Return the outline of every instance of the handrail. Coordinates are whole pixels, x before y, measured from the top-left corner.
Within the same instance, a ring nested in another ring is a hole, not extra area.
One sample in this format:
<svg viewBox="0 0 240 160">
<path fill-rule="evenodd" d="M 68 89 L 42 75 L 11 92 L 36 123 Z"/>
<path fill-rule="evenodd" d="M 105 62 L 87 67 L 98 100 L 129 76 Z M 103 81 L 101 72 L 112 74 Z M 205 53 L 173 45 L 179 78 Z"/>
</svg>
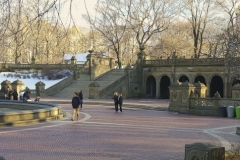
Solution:
<svg viewBox="0 0 240 160">
<path fill-rule="evenodd" d="M 126 80 L 127 74 L 126 74 L 117 80 L 113 82 L 101 90 L 99 92 L 99 97 L 102 97 L 108 93 L 110 92 L 108 91 L 110 91 L 117 88 L 117 86 L 118 88 L 120 84 Z"/>
<path fill-rule="evenodd" d="M 60 90 L 70 85 L 74 79 L 73 75 L 70 76 L 50 87 L 46 89 L 45 89 L 44 93 L 45 91 L 45 95 L 52 95 L 54 94 Z"/>
</svg>

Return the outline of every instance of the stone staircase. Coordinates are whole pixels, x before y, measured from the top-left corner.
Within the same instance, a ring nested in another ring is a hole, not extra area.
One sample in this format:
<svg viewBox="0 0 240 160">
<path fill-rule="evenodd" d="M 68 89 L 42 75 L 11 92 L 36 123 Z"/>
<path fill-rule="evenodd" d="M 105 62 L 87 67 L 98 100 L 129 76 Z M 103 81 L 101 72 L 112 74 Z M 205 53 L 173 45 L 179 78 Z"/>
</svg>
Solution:
<svg viewBox="0 0 240 160">
<path fill-rule="evenodd" d="M 59 92 L 53 95 L 55 97 L 62 97 L 71 99 L 76 91 L 81 90 L 83 91 L 83 97 L 84 99 L 88 99 L 89 95 L 89 87 L 88 87 L 90 83 L 94 82 L 94 81 L 84 80 L 87 78 L 82 77 L 82 79 L 73 81 L 73 83 L 67 87 L 63 89 Z M 113 82 L 117 80 L 123 76 L 124 74 L 124 70 L 122 69 L 113 69 L 109 71 L 96 78 L 95 81 L 95 82 L 99 84 L 100 86 L 99 90 L 101 90 L 106 87 Z"/>
</svg>

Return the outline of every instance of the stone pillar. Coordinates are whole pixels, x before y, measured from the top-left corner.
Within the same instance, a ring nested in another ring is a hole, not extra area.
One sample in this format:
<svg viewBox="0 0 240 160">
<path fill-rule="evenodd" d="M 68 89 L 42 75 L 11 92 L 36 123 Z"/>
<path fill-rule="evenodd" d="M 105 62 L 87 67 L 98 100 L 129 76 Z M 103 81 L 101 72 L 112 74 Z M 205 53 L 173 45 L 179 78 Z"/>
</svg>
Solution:
<svg viewBox="0 0 240 160">
<path fill-rule="evenodd" d="M 207 87 L 206 85 L 207 89 L 207 95 L 205 96 L 210 97 L 210 82 L 208 82 L 206 83 Z"/>
<path fill-rule="evenodd" d="M 21 92 L 24 88 L 24 83 L 22 82 L 23 81 L 17 80 L 13 82 L 12 83 L 12 87 L 13 91 L 15 88 L 19 96 L 20 90 Z"/>
<path fill-rule="evenodd" d="M 180 96 L 180 91 L 179 87 L 182 83 L 178 81 L 174 81 L 176 82 L 172 82 L 169 87 L 170 96 L 169 111 L 179 112 L 179 108 Z"/>
<path fill-rule="evenodd" d="M 186 144 L 185 147 L 185 159 L 183 160 L 225 160 L 225 149 L 224 147 L 220 147 L 214 146 L 210 144 L 204 143 L 196 143 L 192 144 Z"/>
<path fill-rule="evenodd" d="M 223 97 L 226 98 L 228 97 L 228 74 L 225 74 L 224 77 L 224 90 Z"/>
<path fill-rule="evenodd" d="M 89 63 L 89 71 L 90 81 L 94 80 L 95 75 L 95 71 L 94 68 L 93 70 L 94 66 L 95 55 L 92 54 L 93 50 L 89 50 L 89 53 L 91 53 L 87 55 L 87 59 Z"/>
<path fill-rule="evenodd" d="M 99 89 L 100 85 L 94 81 L 94 83 L 93 81 L 90 85 L 89 83 L 89 99 L 98 99 L 99 97 Z"/>
<path fill-rule="evenodd" d="M 77 57 L 73 56 L 71 58 L 71 64 L 74 65 L 76 64 L 76 58 Z"/>
<path fill-rule="evenodd" d="M 40 81 L 35 84 L 36 90 L 36 96 L 40 96 L 44 94 L 45 88 L 45 83 L 44 83 Z"/>
<path fill-rule="evenodd" d="M 158 80 L 156 82 L 156 94 L 155 98 L 158 99 L 160 98 L 160 84 Z"/>
<path fill-rule="evenodd" d="M 35 56 L 32 56 L 31 63 L 33 65 L 37 64 L 36 63 L 36 59 Z"/>
<path fill-rule="evenodd" d="M 232 88 L 232 98 L 235 99 L 240 99 L 240 84 L 238 83 L 239 84 L 235 84 Z"/>
<path fill-rule="evenodd" d="M 127 82 L 127 93 L 126 97 L 129 98 L 130 96 L 130 86 L 131 78 L 130 80 L 131 74 L 132 69 L 130 65 L 131 64 L 129 64 L 125 67 L 124 72 L 127 73 L 127 79 L 128 77 Z"/>
<path fill-rule="evenodd" d="M 109 61 L 110 61 L 109 65 L 110 63 L 110 69 L 114 69 L 115 67 L 115 62 L 114 58 L 110 58 Z"/>
<path fill-rule="evenodd" d="M 7 80 L 6 80 L 2 82 L 1 85 L 1 98 L 5 99 L 5 94 L 9 92 L 8 91 L 12 90 L 11 82 Z"/>
<path fill-rule="evenodd" d="M 180 96 L 181 101 L 179 103 L 180 109 L 179 107 L 179 112 L 182 113 L 189 113 L 190 102 L 189 99 L 191 95 L 191 93 L 195 91 L 195 86 L 193 84 L 186 81 L 187 82 L 184 82 L 179 86 L 180 92 L 181 93 Z"/>
</svg>

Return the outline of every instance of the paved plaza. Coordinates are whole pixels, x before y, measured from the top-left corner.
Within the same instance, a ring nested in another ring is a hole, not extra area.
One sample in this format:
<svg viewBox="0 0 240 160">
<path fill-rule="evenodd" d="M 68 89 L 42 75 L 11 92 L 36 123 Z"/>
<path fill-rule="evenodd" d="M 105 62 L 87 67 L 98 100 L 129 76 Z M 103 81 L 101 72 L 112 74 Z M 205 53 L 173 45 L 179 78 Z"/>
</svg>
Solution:
<svg viewBox="0 0 240 160">
<path fill-rule="evenodd" d="M 80 121 L 70 121 L 72 109 L 71 104 L 71 100 L 50 97 L 40 100 L 43 102 L 58 103 L 68 115 L 65 118 L 60 120 L 26 126 L 8 127 L 4 127 L 0 128 L 0 156 L 4 156 L 6 160 L 184 160 L 185 144 L 191 144 L 197 142 L 204 142 L 223 146 L 227 149 L 233 148 L 236 143 L 240 143 L 240 136 L 236 134 L 236 127 L 240 125 L 240 119 L 232 118 L 212 117 L 181 114 L 166 111 L 169 103 L 167 100 L 134 99 L 128 100 L 124 100 L 123 112 L 115 112 L 112 100 L 84 100 L 83 110 L 81 110 Z"/>
</svg>

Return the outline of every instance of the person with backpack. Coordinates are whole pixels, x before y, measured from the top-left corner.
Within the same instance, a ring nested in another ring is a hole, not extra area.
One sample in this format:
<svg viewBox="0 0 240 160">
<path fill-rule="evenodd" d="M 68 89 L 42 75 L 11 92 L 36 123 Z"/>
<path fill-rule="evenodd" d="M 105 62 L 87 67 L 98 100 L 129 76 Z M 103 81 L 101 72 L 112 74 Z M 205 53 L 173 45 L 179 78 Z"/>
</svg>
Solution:
<svg viewBox="0 0 240 160">
<path fill-rule="evenodd" d="M 74 121 L 75 116 L 75 112 L 77 115 L 77 120 L 79 120 L 79 114 L 80 114 L 79 110 L 80 100 L 77 92 L 75 92 L 74 97 L 72 99 L 72 107 L 73 109 L 71 121 Z"/>
</svg>

